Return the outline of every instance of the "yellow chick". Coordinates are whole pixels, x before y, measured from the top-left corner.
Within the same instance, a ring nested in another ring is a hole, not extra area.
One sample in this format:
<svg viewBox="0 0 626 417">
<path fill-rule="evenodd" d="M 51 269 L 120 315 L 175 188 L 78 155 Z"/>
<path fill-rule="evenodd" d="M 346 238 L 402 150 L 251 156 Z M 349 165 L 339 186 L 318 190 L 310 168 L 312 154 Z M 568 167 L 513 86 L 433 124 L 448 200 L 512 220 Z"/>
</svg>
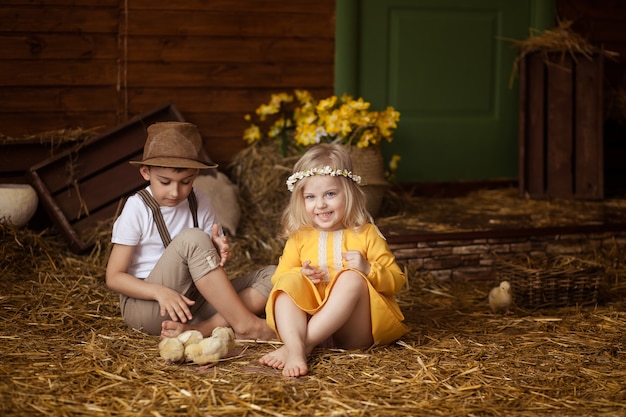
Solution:
<svg viewBox="0 0 626 417">
<path fill-rule="evenodd" d="M 176 338 L 182 342 L 185 347 L 189 345 L 199 343 L 204 338 L 201 332 L 197 330 L 188 330 L 178 335 Z"/>
<path fill-rule="evenodd" d="M 184 357 L 185 348 L 190 345 L 199 343 L 203 338 L 201 332 L 194 330 L 190 330 L 184 332 L 173 338 L 163 338 L 159 344 L 160 356 L 164 359 L 173 362 L 181 361 Z"/>
<path fill-rule="evenodd" d="M 171 362 L 177 362 L 181 360 L 184 356 L 184 350 L 185 348 L 182 342 L 176 338 L 163 338 L 159 344 L 159 348 L 160 356 L 164 359 Z"/>
<path fill-rule="evenodd" d="M 510 283 L 507 281 L 502 281 L 499 286 L 492 288 L 489 294 L 489 304 L 493 312 L 499 312 L 504 311 L 508 313 L 509 312 L 509 308 L 512 303 L 512 296 L 510 287 Z"/>
<path fill-rule="evenodd" d="M 204 339 L 197 344 L 189 345 L 185 348 L 184 353 L 185 359 L 199 365 L 204 365 L 213 362 L 215 362 L 224 357 L 225 357 L 229 350 L 234 347 L 234 333 L 231 328 L 223 327 L 219 327 L 214 329 L 211 337 Z"/>
</svg>

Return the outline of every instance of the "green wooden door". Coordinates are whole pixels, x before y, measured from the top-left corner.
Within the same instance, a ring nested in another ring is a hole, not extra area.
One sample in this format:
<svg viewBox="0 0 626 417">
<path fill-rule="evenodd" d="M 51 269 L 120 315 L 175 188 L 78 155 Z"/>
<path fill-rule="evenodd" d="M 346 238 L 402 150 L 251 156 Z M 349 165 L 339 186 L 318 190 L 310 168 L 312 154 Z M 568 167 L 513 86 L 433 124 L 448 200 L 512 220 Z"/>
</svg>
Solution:
<svg viewBox="0 0 626 417">
<path fill-rule="evenodd" d="M 529 36 L 529 29 L 553 27 L 551 0 L 337 0 L 336 94 L 348 92 L 369 101 L 379 110 L 390 104 L 401 112 L 401 120 L 393 142 L 382 147 L 387 160 L 394 153 L 402 156 L 396 178 L 400 182 L 415 182 L 481 180 L 518 177 L 518 108 L 517 82 L 509 89 L 509 81 L 516 53 L 511 43 L 502 38 L 523 39 Z"/>
</svg>

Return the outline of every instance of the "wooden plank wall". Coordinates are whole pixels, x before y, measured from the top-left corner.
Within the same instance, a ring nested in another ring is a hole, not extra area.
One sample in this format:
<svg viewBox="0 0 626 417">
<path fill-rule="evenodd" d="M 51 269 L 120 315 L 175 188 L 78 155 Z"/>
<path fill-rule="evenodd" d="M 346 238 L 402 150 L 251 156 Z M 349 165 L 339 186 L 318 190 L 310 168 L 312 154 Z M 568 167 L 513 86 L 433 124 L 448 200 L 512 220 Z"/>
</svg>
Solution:
<svg viewBox="0 0 626 417">
<path fill-rule="evenodd" d="M 264 0 L 180 0 L 176 2 L 157 0 L 7 0 L 0 4 L 0 133 L 16 137 L 70 127 L 90 128 L 99 126 L 110 128 L 169 101 L 173 102 L 187 120 L 198 125 L 211 159 L 224 164 L 245 145 L 241 137 L 246 124 L 242 117 L 269 99 L 270 93 L 301 88 L 309 89 L 317 97 L 333 94 L 334 67 L 335 0 Z"/>
<path fill-rule="evenodd" d="M 599 2 L 595 0 L 556 0 L 557 16 L 562 20 L 570 20 L 574 22 L 573 27 L 576 31 L 595 45 L 604 47 L 604 49 L 620 53 L 618 60 L 605 60 L 605 78 L 608 83 L 614 86 L 619 85 L 625 82 L 624 71 L 626 67 L 626 32 L 624 28 L 626 24 L 626 3 L 622 0 L 604 0 Z"/>
</svg>

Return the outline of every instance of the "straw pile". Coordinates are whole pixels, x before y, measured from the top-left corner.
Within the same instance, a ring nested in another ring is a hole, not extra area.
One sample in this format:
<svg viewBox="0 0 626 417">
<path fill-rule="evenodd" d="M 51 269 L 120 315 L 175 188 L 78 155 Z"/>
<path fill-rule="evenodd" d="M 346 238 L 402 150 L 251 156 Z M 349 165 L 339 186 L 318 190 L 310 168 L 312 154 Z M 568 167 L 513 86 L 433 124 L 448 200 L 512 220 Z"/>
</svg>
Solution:
<svg viewBox="0 0 626 417">
<path fill-rule="evenodd" d="M 573 21 L 567 20 L 557 22 L 557 27 L 539 32 L 536 30 L 530 30 L 530 37 L 524 40 L 512 40 L 515 46 L 520 50 L 520 54 L 524 55 L 533 52 L 540 52 L 546 54 L 552 52 L 558 52 L 568 54 L 574 58 L 578 53 L 588 59 L 592 58 L 593 54 L 600 51 L 597 47 L 593 45 L 586 39 L 577 33 L 572 29 Z M 614 58 L 619 55 L 615 52 L 603 50 L 602 52 L 608 57 Z"/>
<path fill-rule="evenodd" d="M 104 252 L 80 257 L 69 252 L 58 235 L 0 227 L 1 251 L 0 303 L 2 308 L 0 339 L 0 414 L 5 416 L 38 415 L 130 415 L 297 416 L 357 415 L 362 416 L 510 416 L 562 415 L 575 416 L 621 416 L 626 394 L 626 319 L 623 284 L 617 285 L 613 303 L 595 307 L 554 309 L 531 313 L 518 309 L 512 317 L 490 314 L 486 301 L 488 286 L 478 282 L 470 286 L 437 284 L 410 270 L 410 286 L 399 297 L 411 331 L 396 344 L 362 351 L 316 350 L 312 356 L 310 375 L 296 380 L 283 379 L 278 372 L 258 365 L 258 358 L 275 347 L 270 344 L 241 342 L 231 356 L 212 367 L 167 364 L 158 357 L 157 338 L 128 330 L 119 317 L 117 298 L 103 286 Z M 606 254 L 616 266 L 623 268 L 623 254 Z"/>
<path fill-rule="evenodd" d="M 519 40 L 507 38 L 503 39 L 512 42 L 519 52 L 514 62 L 513 69 L 509 85 L 511 86 L 515 76 L 518 72 L 519 62 L 527 55 L 533 53 L 540 53 L 547 65 L 554 65 L 554 62 L 549 59 L 549 54 L 558 54 L 562 58 L 568 55 L 576 61 L 580 56 L 592 61 L 593 56 L 599 53 L 611 59 L 616 59 L 619 55 L 617 52 L 605 50 L 592 45 L 589 41 L 572 29 L 573 21 L 567 20 L 557 22 L 557 27 L 549 30 L 539 31 L 535 29 L 531 29 L 529 38 L 523 40 Z"/>
<path fill-rule="evenodd" d="M 260 357 L 275 348 L 271 343 L 240 341 L 230 356 L 211 367 L 167 364 L 159 358 L 158 338 L 127 329 L 120 317 L 117 297 L 104 286 L 104 270 L 107 258 L 109 222 L 96 232 L 98 243 L 89 255 L 74 255 L 54 230 L 36 231 L 0 226 L 0 415 L 99 416 L 449 416 L 526 416 L 549 415 L 584 416 L 622 416 L 626 397 L 625 275 L 625 255 L 622 247 L 597 255 L 613 285 L 603 305 L 528 311 L 517 307 L 510 316 L 491 314 L 486 298 L 492 283 L 442 284 L 408 268 L 409 285 L 398 297 L 411 331 L 396 344 L 355 351 L 319 349 L 312 352 L 310 374 L 296 380 L 283 378 L 279 372 L 257 364 Z M 260 192 L 258 214 L 243 210 L 243 224 L 232 244 L 236 257 L 228 263 L 231 274 L 275 261 L 282 244 L 274 236 L 280 211 L 267 206 L 282 199 Z M 258 164 L 250 164 L 257 178 L 242 172 L 237 182 L 267 180 L 272 174 L 260 173 Z"/>
<path fill-rule="evenodd" d="M 531 228 L 581 226 L 607 223 L 620 224 L 626 223 L 626 200 L 622 198 L 610 198 L 600 201 L 521 199 L 517 188 L 507 188 L 477 190 L 466 195 L 452 198 L 410 197 L 390 193 L 384 215 L 376 220 L 377 225 L 383 229 L 407 235 L 411 234 L 445 232 L 483 231 L 509 229 L 527 229 Z"/>
</svg>

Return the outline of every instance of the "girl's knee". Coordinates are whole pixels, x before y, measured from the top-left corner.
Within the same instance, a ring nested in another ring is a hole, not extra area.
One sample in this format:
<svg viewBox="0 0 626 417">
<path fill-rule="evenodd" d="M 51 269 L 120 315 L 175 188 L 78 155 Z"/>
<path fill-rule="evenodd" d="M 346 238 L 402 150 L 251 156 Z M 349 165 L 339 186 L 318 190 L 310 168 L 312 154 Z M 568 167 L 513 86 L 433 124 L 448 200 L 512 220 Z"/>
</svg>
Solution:
<svg viewBox="0 0 626 417">
<path fill-rule="evenodd" d="M 353 287 L 362 288 L 360 287 L 367 288 L 366 279 L 360 274 L 356 272 L 351 270 L 347 270 L 340 274 L 337 279 L 337 283 L 341 282 L 343 286 L 344 285 L 348 285 Z"/>
</svg>

